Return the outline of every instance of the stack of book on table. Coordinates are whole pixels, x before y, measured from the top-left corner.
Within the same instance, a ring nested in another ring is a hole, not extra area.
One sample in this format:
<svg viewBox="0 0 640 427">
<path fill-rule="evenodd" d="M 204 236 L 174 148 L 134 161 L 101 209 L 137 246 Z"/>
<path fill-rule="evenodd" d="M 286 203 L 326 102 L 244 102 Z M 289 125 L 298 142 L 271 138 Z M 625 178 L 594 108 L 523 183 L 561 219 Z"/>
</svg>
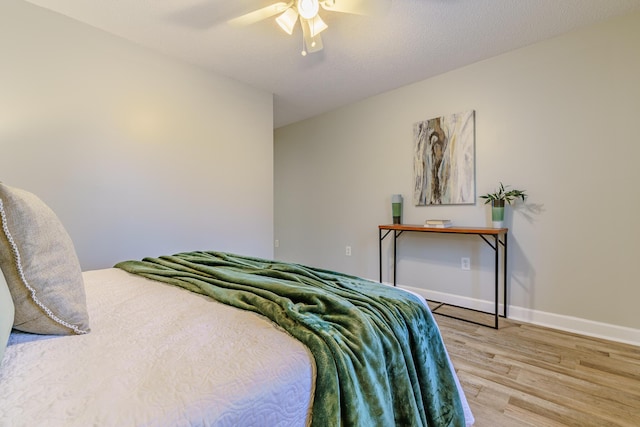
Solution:
<svg viewBox="0 0 640 427">
<path fill-rule="evenodd" d="M 452 222 L 451 220 L 443 219 L 430 219 L 426 220 L 424 225 L 425 227 L 440 228 L 447 228 L 452 226 Z"/>
</svg>

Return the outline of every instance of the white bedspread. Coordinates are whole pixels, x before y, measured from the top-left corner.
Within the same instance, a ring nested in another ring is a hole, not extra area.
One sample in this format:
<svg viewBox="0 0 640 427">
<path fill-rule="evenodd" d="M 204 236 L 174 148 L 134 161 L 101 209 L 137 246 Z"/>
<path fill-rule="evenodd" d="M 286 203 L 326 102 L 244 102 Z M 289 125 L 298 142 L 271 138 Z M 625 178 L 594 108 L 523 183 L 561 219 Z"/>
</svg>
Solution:
<svg viewBox="0 0 640 427">
<path fill-rule="evenodd" d="M 0 368 L 0 426 L 148 426 L 302 426 L 306 424 L 314 375 L 313 359 L 303 345 L 262 317 L 227 306 L 188 291 L 135 276 L 118 269 L 104 269 L 84 273 L 88 307 L 92 332 L 83 336 L 52 337 L 13 333 Z"/>
<path fill-rule="evenodd" d="M 0 427 L 81 427 L 94 426 L 105 427 L 252 426 L 256 427 L 303 426 L 307 424 L 314 379 L 314 361 L 306 347 L 263 317 L 215 302 L 207 297 L 112 268 L 84 273 L 87 300 L 92 332 L 81 336 L 42 336 L 13 332 L 0 368 Z M 474 423 L 465 397 L 458 382 L 468 426 Z"/>
</svg>

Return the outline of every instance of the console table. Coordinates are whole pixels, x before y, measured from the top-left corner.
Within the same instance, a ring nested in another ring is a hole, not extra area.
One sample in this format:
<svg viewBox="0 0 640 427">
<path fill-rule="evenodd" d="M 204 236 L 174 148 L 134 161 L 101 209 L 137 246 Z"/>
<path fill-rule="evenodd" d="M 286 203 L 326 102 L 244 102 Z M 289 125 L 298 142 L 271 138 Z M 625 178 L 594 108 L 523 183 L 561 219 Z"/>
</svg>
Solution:
<svg viewBox="0 0 640 427">
<path fill-rule="evenodd" d="M 494 314 L 494 323 L 493 328 L 498 329 L 499 307 L 499 249 L 501 245 L 503 249 L 503 261 L 502 265 L 503 283 L 503 311 L 502 316 L 507 318 L 507 242 L 508 228 L 466 227 L 450 227 L 446 228 L 428 227 L 416 225 L 392 224 L 390 225 L 379 225 L 379 281 L 382 282 L 382 248 L 383 240 L 391 233 L 393 233 L 393 285 L 396 286 L 397 244 L 398 238 L 405 232 L 436 233 L 447 235 L 476 235 L 482 238 L 495 252 L 495 268 L 494 273 L 495 295 L 495 311 L 487 314 Z M 461 318 L 443 313 L 436 313 L 445 316 L 455 318 L 484 326 L 492 326 L 481 323 Z M 435 314 L 438 308 L 445 304 L 444 303 L 432 310 Z"/>
</svg>

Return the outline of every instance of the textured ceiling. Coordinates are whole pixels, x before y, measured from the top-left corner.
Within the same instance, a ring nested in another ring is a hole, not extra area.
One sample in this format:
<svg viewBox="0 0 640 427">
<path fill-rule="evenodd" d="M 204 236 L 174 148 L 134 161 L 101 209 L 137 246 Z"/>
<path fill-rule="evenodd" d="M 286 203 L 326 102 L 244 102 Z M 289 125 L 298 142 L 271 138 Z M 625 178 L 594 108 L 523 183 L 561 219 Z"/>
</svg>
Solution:
<svg viewBox="0 0 640 427">
<path fill-rule="evenodd" d="M 274 94 L 274 127 L 280 127 L 401 86 L 405 85 L 615 16 L 640 11 L 640 0 L 393 0 L 389 11 L 382 16 L 368 17 L 320 10 L 329 27 L 322 35 L 325 50 L 301 57 L 302 38 L 299 25 L 292 37 L 283 32 L 271 18 L 247 27 L 229 26 L 225 20 L 276 1 L 250 0 L 26 0 L 147 47 L 236 79 Z"/>
</svg>

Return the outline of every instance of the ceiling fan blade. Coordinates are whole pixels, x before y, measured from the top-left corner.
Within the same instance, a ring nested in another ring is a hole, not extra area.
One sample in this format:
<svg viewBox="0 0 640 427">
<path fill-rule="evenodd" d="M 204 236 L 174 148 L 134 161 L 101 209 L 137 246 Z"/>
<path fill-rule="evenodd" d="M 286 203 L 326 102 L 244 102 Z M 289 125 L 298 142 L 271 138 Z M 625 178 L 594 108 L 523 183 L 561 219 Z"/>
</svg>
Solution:
<svg viewBox="0 0 640 427">
<path fill-rule="evenodd" d="M 380 15 L 386 13 L 389 9 L 391 5 L 391 0 L 325 0 L 320 3 L 323 9 L 330 11 L 362 15 Z"/>
<path fill-rule="evenodd" d="M 287 3 L 283 2 L 278 2 L 262 8 L 229 20 L 228 23 L 232 25 L 236 25 L 240 26 L 249 25 L 255 23 L 273 16 L 283 12 L 289 7 L 291 6 L 291 2 Z"/>
<path fill-rule="evenodd" d="M 225 23 L 230 19 L 243 15 L 260 7 L 266 6 L 277 0 L 242 0 L 224 1 L 201 0 L 196 3 L 177 10 L 167 15 L 167 19 L 172 23 L 184 27 L 205 30 L 217 25 Z"/>
</svg>

